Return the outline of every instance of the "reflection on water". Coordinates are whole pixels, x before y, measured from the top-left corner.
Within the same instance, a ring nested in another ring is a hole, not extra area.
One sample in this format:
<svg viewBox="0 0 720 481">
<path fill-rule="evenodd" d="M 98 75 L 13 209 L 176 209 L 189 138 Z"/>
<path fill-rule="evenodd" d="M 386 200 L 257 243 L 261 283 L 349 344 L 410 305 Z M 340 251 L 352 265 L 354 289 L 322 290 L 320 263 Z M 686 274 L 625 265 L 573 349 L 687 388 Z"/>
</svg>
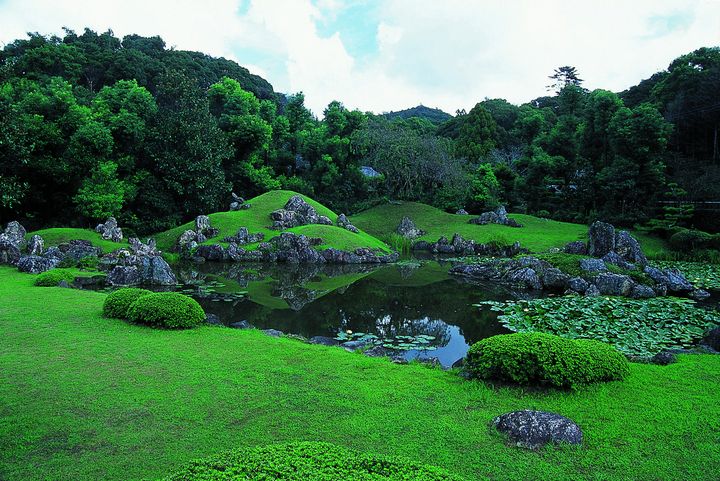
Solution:
<svg viewBox="0 0 720 481">
<path fill-rule="evenodd" d="M 221 264 L 215 263 L 182 266 L 177 269 L 178 278 L 182 283 L 214 286 L 210 292 L 201 288 L 195 295 L 208 313 L 216 314 L 224 324 L 245 320 L 259 329 L 271 328 L 308 337 L 319 335 L 334 337 L 341 329 L 374 334 L 384 339 L 405 336 L 429 335 L 435 338 L 431 343 L 438 349 L 424 352 L 409 351 L 406 357 L 437 357 L 445 367 L 464 356 L 469 345 L 483 338 L 507 331 L 497 322 L 495 313 L 471 307 L 479 301 L 515 299 L 528 293 L 517 293 L 498 285 L 489 284 L 481 285 L 464 282 L 447 275 L 450 264 L 433 261 L 409 261 L 391 265 L 378 266 L 370 265 Z M 244 299 L 233 295 L 239 292 L 246 292 Z"/>
</svg>

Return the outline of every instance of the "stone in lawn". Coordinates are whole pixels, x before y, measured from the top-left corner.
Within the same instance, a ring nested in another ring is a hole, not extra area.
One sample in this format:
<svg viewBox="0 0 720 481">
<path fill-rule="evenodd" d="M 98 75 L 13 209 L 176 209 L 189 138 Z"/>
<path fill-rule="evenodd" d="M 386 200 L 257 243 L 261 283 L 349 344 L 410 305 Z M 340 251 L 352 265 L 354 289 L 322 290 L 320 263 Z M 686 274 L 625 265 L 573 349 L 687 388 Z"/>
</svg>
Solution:
<svg viewBox="0 0 720 481">
<path fill-rule="evenodd" d="M 583 435 L 579 426 L 568 418 L 557 414 L 542 411 L 522 410 L 504 414 L 493 419 L 492 425 L 499 431 L 507 435 L 509 440 L 513 442 L 516 446 L 531 449 L 538 449 L 548 444 L 555 444 L 566 443 L 574 445 L 582 445 Z"/>
</svg>

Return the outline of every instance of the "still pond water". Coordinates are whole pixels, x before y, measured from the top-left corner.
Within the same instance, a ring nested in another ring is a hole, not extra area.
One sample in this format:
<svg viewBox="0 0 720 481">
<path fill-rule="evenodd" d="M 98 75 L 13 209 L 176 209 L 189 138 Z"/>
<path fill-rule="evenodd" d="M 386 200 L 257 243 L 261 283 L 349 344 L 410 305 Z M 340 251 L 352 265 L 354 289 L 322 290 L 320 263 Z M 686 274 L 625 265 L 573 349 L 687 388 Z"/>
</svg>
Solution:
<svg viewBox="0 0 720 481">
<path fill-rule="evenodd" d="M 221 263 L 194 264 L 177 267 L 176 273 L 186 293 L 196 298 L 208 313 L 216 314 L 225 325 L 245 320 L 257 328 L 278 330 L 307 337 L 318 336 L 336 337 L 339 332 L 369 333 L 388 340 L 403 336 L 429 335 L 431 350 L 412 349 L 405 352 L 405 358 L 437 357 L 444 366 L 449 366 L 464 356 L 470 345 L 485 337 L 508 332 L 496 319 L 496 313 L 472 307 L 478 301 L 527 298 L 528 293 L 519 293 L 495 284 L 472 284 L 448 275 L 450 263 L 431 260 L 410 260 L 391 265 L 378 266 L 358 265 L 225 264 Z"/>
</svg>

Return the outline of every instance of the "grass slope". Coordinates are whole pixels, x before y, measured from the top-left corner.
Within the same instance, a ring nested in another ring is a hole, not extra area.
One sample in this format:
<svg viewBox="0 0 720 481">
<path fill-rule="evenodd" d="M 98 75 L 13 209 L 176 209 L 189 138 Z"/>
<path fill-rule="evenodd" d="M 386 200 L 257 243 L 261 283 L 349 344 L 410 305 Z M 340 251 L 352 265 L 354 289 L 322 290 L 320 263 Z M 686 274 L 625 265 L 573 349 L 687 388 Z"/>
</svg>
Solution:
<svg viewBox="0 0 720 481">
<path fill-rule="evenodd" d="M 104 253 L 108 253 L 120 248 L 127 246 L 127 241 L 117 243 L 109 240 L 102 239 L 101 235 L 93 230 L 76 228 L 48 228 L 28 233 L 26 237 L 29 240 L 32 235 L 39 235 L 45 240 L 45 247 L 54 246 L 74 240 L 86 240 L 91 242 L 94 246 L 102 248 Z"/>
<path fill-rule="evenodd" d="M 282 208 L 291 197 L 299 194 L 291 191 L 279 190 L 266 193 L 247 201 L 252 207 L 246 210 L 231 212 L 220 212 L 209 215 L 212 226 L 221 230 L 218 236 L 205 242 L 210 244 L 219 242 L 222 238 L 234 235 L 240 227 L 247 227 L 251 233 L 261 232 L 265 234 L 265 241 L 276 236 L 281 232 L 267 228 L 272 224 L 270 213 L 275 210 Z M 351 251 L 359 247 L 365 247 L 390 252 L 389 247 L 378 239 L 362 231 L 356 234 L 335 226 L 309 225 L 288 229 L 288 231 L 312 237 L 322 237 L 326 243 L 319 248 L 333 247 L 338 249 Z M 179 237 L 184 231 L 194 229 L 194 221 L 160 233 L 154 236 L 160 249 L 167 251 L 175 245 Z M 304 200 L 314 207 L 320 215 L 325 215 L 335 222 L 337 218 L 336 214 L 321 204 L 303 195 Z M 251 249 L 257 246 L 251 244 L 247 248 Z"/>
<path fill-rule="evenodd" d="M 51 479 L 98 480 L 158 479 L 194 459 L 213 455 L 225 450 L 297 440 L 323 441 L 373 454 L 397 456 L 441 467 L 472 479 L 607 480 L 713 479 L 720 470 L 720 405 L 716 399 L 720 384 L 720 355 L 679 356 L 679 362 L 670 366 L 633 365 L 627 381 L 602 384 L 574 392 L 539 392 L 513 388 L 493 388 L 480 382 L 465 381 L 454 374 L 417 365 L 402 366 L 338 349 L 267 337 L 260 332 L 208 327 L 179 332 L 156 330 L 100 317 L 103 293 L 55 288 L 31 288 L 33 277 L 2 266 L 0 274 L 0 477 L 6 481 Z M 495 415 L 525 407 L 555 411 L 576 420 L 585 432 L 585 444 L 581 449 L 562 448 L 531 452 L 507 446 L 487 425 Z"/>
<path fill-rule="evenodd" d="M 383 204 L 359 213 L 350 218 L 354 225 L 379 238 L 388 241 L 404 216 L 410 217 L 418 227 L 427 233 L 419 239 L 435 242 L 441 236 L 451 237 L 454 233 L 459 233 L 466 239 L 471 239 L 485 244 L 493 241 L 508 245 L 518 240 L 522 246 L 534 252 L 539 252 L 555 247 L 561 247 L 568 242 L 587 239 L 587 226 L 583 225 L 557 221 L 520 214 L 513 214 L 509 216 L 522 224 L 523 228 L 515 228 L 497 224 L 475 225 L 467 223 L 474 216 L 466 216 L 447 213 L 429 205 L 413 202 L 404 202 L 400 204 Z M 635 233 L 649 256 L 662 251 L 665 247 L 662 240 Z"/>
</svg>

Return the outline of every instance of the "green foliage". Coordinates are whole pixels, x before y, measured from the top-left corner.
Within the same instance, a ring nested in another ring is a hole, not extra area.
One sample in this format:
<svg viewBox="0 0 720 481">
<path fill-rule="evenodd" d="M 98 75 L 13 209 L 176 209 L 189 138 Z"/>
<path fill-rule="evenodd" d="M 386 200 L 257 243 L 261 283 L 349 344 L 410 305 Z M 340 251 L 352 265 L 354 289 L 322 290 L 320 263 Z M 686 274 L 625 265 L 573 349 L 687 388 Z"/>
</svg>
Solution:
<svg viewBox="0 0 720 481">
<path fill-rule="evenodd" d="M 92 172 L 89 178 L 84 179 L 81 187 L 73 199 L 80 214 L 91 219 L 97 220 L 119 215 L 124 203 L 127 188 L 123 182 L 118 179 L 117 174 L 118 165 L 112 162 L 101 162 Z"/>
<path fill-rule="evenodd" d="M 557 298 L 550 298 L 504 303 L 489 302 L 493 310 L 503 313 L 497 318 L 508 328 L 519 333 L 539 331 L 576 339 L 593 339 L 611 344 L 626 355 L 651 356 L 663 350 L 677 348 L 690 348 L 701 338 L 706 330 L 720 323 L 720 312 L 696 307 L 693 300 L 664 297 L 641 300 L 616 297 L 598 297 L 566 296 Z"/>
<path fill-rule="evenodd" d="M 64 281 L 71 285 L 75 278 L 75 274 L 73 271 L 62 269 L 52 269 L 39 274 L 38 274 L 34 281 L 34 285 L 40 287 L 57 287 L 60 282 Z"/>
<path fill-rule="evenodd" d="M 194 461 L 163 480 L 168 481 L 188 481 L 192 480 L 229 481 L 237 479 L 252 480 L 280 479 L 288 481 L 323 481 L 327 480 L 386 481 L 460 481 L 464 478 L 452 474 L 443 469 L 384 456 L 366 454 L 324 442 L 310 442 L 306 441 L 272 445 L 251 449 L 241 449 L 229 451 L 201 460 Z"/>
<path fill-rule="evenodd" d="M 471 190 L 470 191 L 470 202 L 469 207 L 475 211 L 480 211 L 489 210 L 497 206 L 500 189 L 500 185 L 491 166 L 486 163 L 479 165 L 475 171 L 470 177 Z"/>
<path fill-rule="evenodd" d="M 111 318 L 128 319 L 128 312 L 131 305 L 139 298 L 152 294 L 152 291 L 139 288 L 121 288 L 109 294 L 105 299 L 103 306 L 103 316 Z"/>
<path fill-rule="evenodd" d="M 144 324 L 153 327 L 175 329 L 193 328 L 203 323 L 206 316 L 201 306 L 193 299 L 185 295 L 173 292 L 163 292 L 138 297 L 129 307 L 127 313 L 127 319 L 133 323 Z"/>
<path fill-rule="evenodd" d="M 540 333 L 517 333 L 489 337 L 472 345 L 467 354 L 465 362 L 465 369 L 474 376 L 483 379 L 493 379 L 521 384 L 548 384 L 559 387 L 575 388 L 581 386 L 603 381 L 622 380 L 629 374 L 629 367 L 626 359 L 621 353 L 611 346 L 595 340 L 579 339 L 568 339 L 553 335 Z"/>
<path fill-rule="evenodd" d="M 672 248 L 679 251 L 690 251 L 709 247 L 713 239 L 713 235 L 702 231 L 687 229 L 675 233 L 669 238 L 669 243 Z"/>
</svg>

